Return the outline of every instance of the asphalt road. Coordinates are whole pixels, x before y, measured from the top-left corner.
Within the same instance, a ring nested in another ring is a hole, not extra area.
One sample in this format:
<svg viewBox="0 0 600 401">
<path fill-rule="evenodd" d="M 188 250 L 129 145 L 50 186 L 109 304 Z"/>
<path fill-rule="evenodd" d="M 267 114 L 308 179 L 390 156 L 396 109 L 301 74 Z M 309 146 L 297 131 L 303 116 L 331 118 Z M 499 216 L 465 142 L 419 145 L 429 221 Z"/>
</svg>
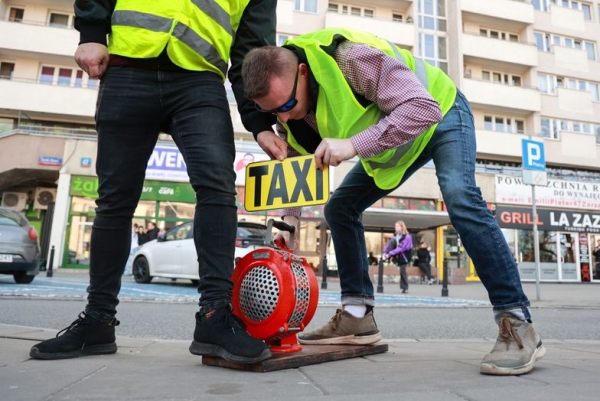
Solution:
<svg viewBox="0 0 600 401">
<path fill-rule="evenodd" d="M 384 338 L 391 339 L 405 338 L 416 339 L 467 339 L 496 338 L 498 328 L 493 323 L 491 307 L 410 307 L 395 306 L 376 308 L 375 318 Z M 173 339 L 186 340 L 191 339 L 194 326 L 194 314 L 198 307 L 192 303 L 180 303 L 142 302 L 126 301 L 119 305 L 117 317 L 121 322 L 116 334 L 123 336 L 154 339 Z M 0 301 L 0 323 L 55 329 L 59 330 L 69 325 L 85 307 L 85 300 L 21 299 L 2 297 Z M 598 325 L 600 310 L 587 308 L 577 309 L 548 307 L 534 310 L 534 321 L 538 330 L 545 340 L 600 340 L 600 330 Z M 315 315 L 308 329 L 324 324 L 335 312 L 335 306 L 319 306 Z"/>
</svg>

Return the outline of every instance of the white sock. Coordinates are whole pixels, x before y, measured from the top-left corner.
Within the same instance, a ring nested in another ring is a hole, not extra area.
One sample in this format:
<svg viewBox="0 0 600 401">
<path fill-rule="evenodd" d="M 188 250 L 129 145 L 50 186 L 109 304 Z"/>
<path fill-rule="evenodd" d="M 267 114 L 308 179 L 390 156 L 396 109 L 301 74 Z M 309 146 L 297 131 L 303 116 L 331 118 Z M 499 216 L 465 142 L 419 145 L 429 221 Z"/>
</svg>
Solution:
<svg viewBox="0 0 600 401">
<path fill-rule="evenodd" d="M 366 305 L 345 305 L 344 304 L 343 309 L 355 317 L 360 318 L 364 317 L 366 313 L 367 308 Z"/>
</svg>

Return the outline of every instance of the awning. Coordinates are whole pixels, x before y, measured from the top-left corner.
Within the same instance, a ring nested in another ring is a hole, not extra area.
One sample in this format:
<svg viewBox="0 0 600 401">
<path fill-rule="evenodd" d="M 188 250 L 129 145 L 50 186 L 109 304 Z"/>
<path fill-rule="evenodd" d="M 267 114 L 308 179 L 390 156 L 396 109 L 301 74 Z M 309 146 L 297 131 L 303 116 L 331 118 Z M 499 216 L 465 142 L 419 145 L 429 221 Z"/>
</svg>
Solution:
<svg viewBox="0 0 600 401">
<path fill-rule="evenodd" d="M 450 220 L 447 212 L 443 211 L 406 210 L 378 208 L 369 208 L 363 213 L 362 218 L 363 226 L 367 229 L 372 230 L 389 229 L 393 230 L 396 221 L 401 220 L 405 222 L 408 230 L 418 230 L 429 229 L 450 224 Z"/>
</svg>

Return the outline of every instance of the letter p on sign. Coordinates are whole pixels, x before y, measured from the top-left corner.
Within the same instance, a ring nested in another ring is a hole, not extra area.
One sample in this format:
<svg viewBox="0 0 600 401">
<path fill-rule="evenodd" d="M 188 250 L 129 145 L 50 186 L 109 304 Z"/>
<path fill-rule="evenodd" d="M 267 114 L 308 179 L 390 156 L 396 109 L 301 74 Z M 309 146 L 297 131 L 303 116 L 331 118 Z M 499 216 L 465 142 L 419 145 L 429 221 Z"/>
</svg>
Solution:
<svg viewBox="0 0 600 401">
<path fill-rule="evenodd" d="M 545 171 L 545 165 L 544 144 L 543 142 L 533 141 L 534 140 L 522 139 L 522 147 L 523 169 L 536 170 Z"/>
</svg>

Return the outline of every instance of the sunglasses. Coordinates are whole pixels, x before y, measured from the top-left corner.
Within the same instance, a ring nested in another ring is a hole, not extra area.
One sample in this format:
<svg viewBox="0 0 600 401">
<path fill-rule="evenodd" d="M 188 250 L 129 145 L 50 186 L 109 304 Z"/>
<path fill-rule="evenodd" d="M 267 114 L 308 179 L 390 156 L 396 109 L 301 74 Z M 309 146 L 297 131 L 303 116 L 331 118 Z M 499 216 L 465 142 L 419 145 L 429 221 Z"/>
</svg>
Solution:
<svg viewBox="0 0 600 401">
<path fill-rule="evenodd" d="M 261 112 L 274 114 L 287 112 L 294 108 L 297 105 L 298 101 L 296 98 L 296 94 L 298 79 L 299 71 L 298 67 L 297 69 L 293 89 L 289 100 L 281 106 L 274 109 L 266 110 L 262 109 L 255 103 L 257 110 Z"/>
</svg>

